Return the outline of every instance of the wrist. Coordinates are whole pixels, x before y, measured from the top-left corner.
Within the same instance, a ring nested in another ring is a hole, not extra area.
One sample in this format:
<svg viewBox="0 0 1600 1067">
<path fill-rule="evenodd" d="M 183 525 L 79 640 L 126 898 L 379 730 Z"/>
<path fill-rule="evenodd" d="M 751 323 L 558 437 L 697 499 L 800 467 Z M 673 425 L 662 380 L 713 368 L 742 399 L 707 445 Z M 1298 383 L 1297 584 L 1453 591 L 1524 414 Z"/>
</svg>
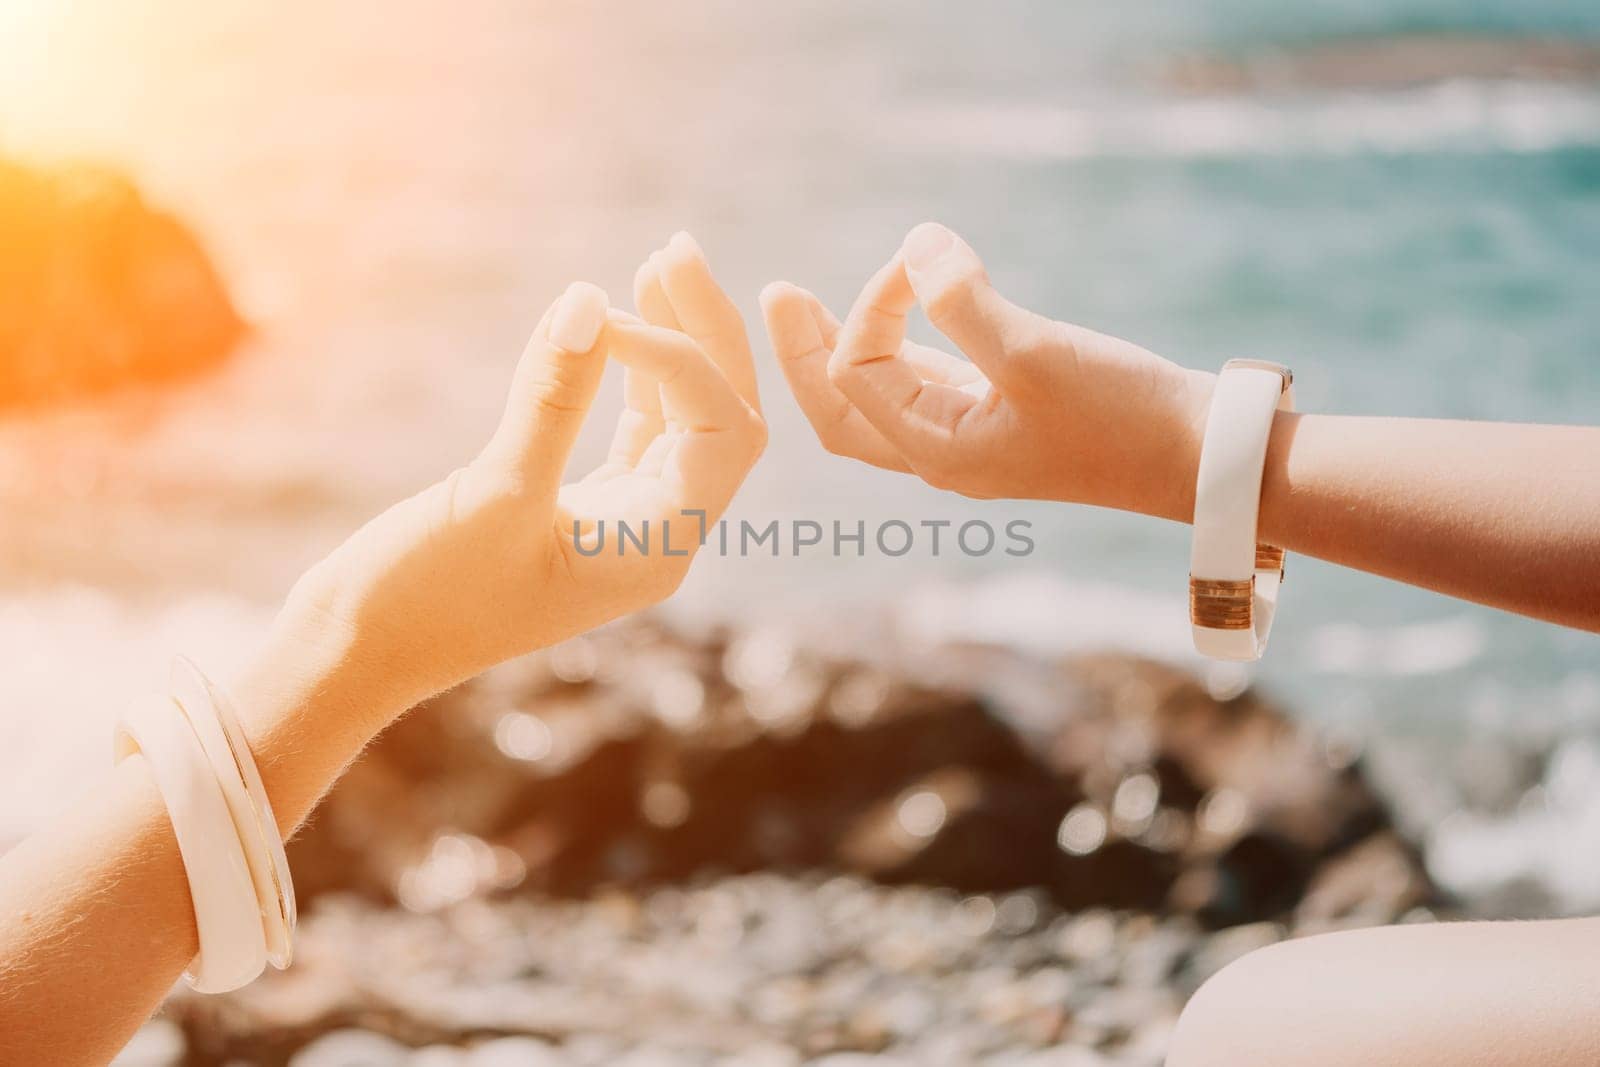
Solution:
<svg viewBox="0 0 1600 1067">
<path fill-rule="evenodd" d="M 1169 498 L 1170 518 L 1185 523 L 1193 522 L 1197 479 L 1206 426 L 1210 411 L 1217 378 L 1215 373 L 1184 369 L 1181 389 L 1179 430 L 1174 448 L 1173 483 Z"/>
<path fill-rule="evenodd" d="M 323 616 L 320 620 L 293 616 L 286 612 L 274 625 L 265 643 L 227 686 L 285 838 L 301 823 L 336 777 L 376 733 L 415 702 L 394 683 L 394 674 L 382 671 L 359 654 L 359 643 L 351 629 Z"/>
<path fill-rule="evenodd" d="M 1187 524 L 1193 521 L 1196 484 L 1206 425 L 1216 380 L 1216 374 L 1174 366 L 1174 375 L 1166 390 L 1161 412 L 1150 422 L 1156 429 L 1149 444 L 1149 461 L 1143 466 L 1148 474 L 1141 491 L 1131 510 Z"/>
</svg>

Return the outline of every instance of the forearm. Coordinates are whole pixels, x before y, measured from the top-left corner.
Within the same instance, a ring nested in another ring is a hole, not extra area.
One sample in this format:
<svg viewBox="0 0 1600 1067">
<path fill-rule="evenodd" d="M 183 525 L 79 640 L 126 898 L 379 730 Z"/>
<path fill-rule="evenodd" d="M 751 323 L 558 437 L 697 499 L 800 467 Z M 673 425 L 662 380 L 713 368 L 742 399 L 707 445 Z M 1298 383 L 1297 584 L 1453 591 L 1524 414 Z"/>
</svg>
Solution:
<svg viewBox="0 0 1600 1067">
<path fill-rule="evenodd" d="M 1273 429 L 1263 481 L 1259 527 L 1261 539 L 1287 549 L 1492 606 L 1572 626 L 1600 631 L 1600 428 L 1279 413 Z"/>
<path fill-rule="evenodd" d="M 71 813 L 26 840 L 0 860 L 0 1063 L 44 1062 L 67 1065 L 107 1062 L 159 1005 L 199 947 L 186 876 L 163 801 L 144 758 L 136 755 L 98 773 L 99 782 Z M 403 707 L 404 696 L 383 680 L 380 665 L 364 663 L 348 644 L 328 634 L 279 628 L 247 670 L 230 687 L 280 825 L 286 835 L 303 821 L 321 795 L 377 729 Z"/>
<path fill-rule="evenodd" d="M 0 1063 L 106 1063 L 160 1002 L 198 947 L 184 869 L 159 793 L 143 757 L 136 755 L 103 772 L 99 783 L 68 815 L 20 843 L 0 863 Z"/>
<path fill-rule="evenodd" d="M 605 294 L 576 283 L 546 313 L 518 364 L 503 419 L 484 451 L 471 463 L 374 519 L 301 578 L 256 660 L 226 685 L 283 835 L 288 837 L 371 738 L 408 707 L 507 658 L 550 645 L 664 598 L 683 576 L 688 558 L 645 553 L 585 555 L 575 549 L 572 530 L 628 518 L 659 527 L 697 509 L 716 520 L 766 441 L 751 358 L 736 307 L 716 285 L 696 244 L 684 234 L 641 269 L 642 307 L 655 325 L 608 312 Z M 99 784 L 75 813 L 36 834 L 0 861 L 0 1062 L 94 1063 L 108 1060 L 159 1003 L 197 950 L 198 938 L 184 867 L 160 793 L 143 757 L 94 774 Z M 603 375 L 608 349 L 637 377 L 610 461 L 585 479 L 562 486 L 566 461 Z"/>
<path fill-rule="evenodd" d="M 281 618 L 265 643 L 230 686 L 230 695 L 249 740 L 278 824 L 286 840 L 305 821 L 321 798 L 372 738 L 404 711 L 454 680 L 453 676 L 438 684 L 423 681 L 415 663 L 402 665 L 374 652 L 352 637 L 350 629 L 329 619 Z"/>
<path fill-rule="evenodd" d="M 1017 307 L 996 290 L 973 248 L 944 226 L 927 222 L 910 231 L 897 254 L 868 282 L 842 325 L 811 294 L 784 283 L 767 287 L 762 300 L 775 353 L 803 408 L 827 449 L 979 498 L 1024 498 L 1086 503 L 1187 522 L 1194 518 L 1196 476 L 1217 376 L 1183 368 L 1136 345 Z M 1569 625 L 1600 630 L 1600 428 L 1278 414 L 1273 427 L 1261 496 L 1260 539 L 1288 549 L 1483 603 Z M 968 364 L 905 341 L 905 316 L 914 304 L 970 359 Z"/>
</svg>

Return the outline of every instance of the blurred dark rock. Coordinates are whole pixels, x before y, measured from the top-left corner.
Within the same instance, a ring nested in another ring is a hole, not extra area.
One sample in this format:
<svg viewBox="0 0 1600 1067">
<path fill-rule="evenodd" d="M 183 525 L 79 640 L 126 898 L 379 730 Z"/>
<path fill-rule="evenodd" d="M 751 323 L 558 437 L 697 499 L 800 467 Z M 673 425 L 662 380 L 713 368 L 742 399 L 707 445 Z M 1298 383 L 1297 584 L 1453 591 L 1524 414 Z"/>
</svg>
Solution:
<svg viewBox="0 0 1600 1067">
<path fill-rule="evenodd" d="M 844 660 L 764 630 L 691 635 L 636 618 L 507 665 L 416 710 L 387 733 L 337 787 L 290 853 L 306 916 L 295 966 L 222 997 L 179 993 L 147 1034 L 149 1044 L 181 1042 L 188 1067 L 239 1062 L 310 1067 L 324 1063 L 666 1065 L 1035 1062 L 1159 1065 L 1186 997 L 1240 954 L 1304 932 L 1432 916 L 1433 893 L 1414 848 L 1395 831 L 1353 751 L 1306 732 L 1256 693 L 1216 701 L 1185 671 L 1116 655 L 1048 665 L 997 649 L 936 648 Z"/>
<path fill-rule="evenodd" d="M 38 169 L 0 158 L 0 408 L 43 404 L 102 392 L 127 384 L 157 382 L 187 376 L 219 362 L 237 344 L 245 329 L 215 269 L 197 239 L 176 218 L 147 204 L 131 181 L 111 171 L 86 167 Z"/>
<path fill-rule="evenodd" d="M 1290 916 L 1314 884 L 1321 886 L 1316 917 L 1387 921 L 1433 896 L 1418 856 L 1395 838 L 1388 813 L 1355 761 L 1327 747 L 1253 692 L 1218 702 L 1184 671 L 1122 656 L 1077 660 L 1035 675 L 1056 702 L 1052 723 L 1025 725 L 981 686 L 926 685 L 917 672 L 821 658 L 768 633 L 716 634 L 698 639 L 635 620 L 508 665 L 421 707 L 388 732 L 338 786 L 291 852 L 302 899 L 341 889 L 426 912 L 477 895 L 522 890 L 579 897 L 601 888 L 679 882 L 704 875 L 825 870 L 857 873 L 880 883 L 937 886 L 971 894 L 1040 889 L 1063 909 L 1100 907 L 1186 914 L 1213 928 Z M 1000 656 L 984 669 L 1020 677 L 1030 672 Z"/>
</svg>

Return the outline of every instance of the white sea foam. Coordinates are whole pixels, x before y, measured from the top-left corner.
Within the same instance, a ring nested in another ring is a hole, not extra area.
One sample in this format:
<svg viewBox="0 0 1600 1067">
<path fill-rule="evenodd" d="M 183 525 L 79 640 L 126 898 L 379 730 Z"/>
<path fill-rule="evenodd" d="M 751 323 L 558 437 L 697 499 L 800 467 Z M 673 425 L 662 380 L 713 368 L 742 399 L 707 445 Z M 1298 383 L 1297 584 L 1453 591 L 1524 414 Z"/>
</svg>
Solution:
<svg viewBox="0 0 1600 1067">
<path fill-rule="evenodd" d="M 1043 656 L 1114 649 L 1174 662 L 1196 662 L 1182 596 L 1153 594 L 1109 583 L 1074 581 L 1054 573 L 1018 571 L 970 584 L 927 584 L 910 593 L 899 605 L 898 620 L 905 632 L 928 643 L 958 642 L 1000 645 Z"/>
<path fill-rule="evenodd" d="M 912 109 L 898 124 L 911 147 L 940 152 L 957 151 L 1023 159 L 1182 158 L 1430 153 L 1435 152 L 1539 152 L 1561 147 L 1600 144 L 1600 92 L 1588 87 L 1495 81 L 1460 81 L 1401 91 L 1188 98 L 1096 98 L 1064 106 L 1006 102 Z"/>
<path fill-rule="evenodd" d="M 1435 674 L 1465 667 L 1484 654 L 1490 639 L 1480 618 L 1465 615 L 1386 627 L 1340 623 L 1324 625 L 1314 630 L 1308 643 L 1306 657 L 1313 669 L 1323 672 L 1355 675 L 1400 677 Z"/>
<path fill-rule="evenodd" d="M 1470 898 L 1521 882 L 1536 883 L 1552 894 L 1561 909 L 1575 913 L 1600 907 L 1600 850 L 1592 846 L 1600 839 L 1600 740 L 1576 737 L 1563 743 L 1553 754 L 1542 788 L 1532 792 L 1515 813 L 1503 817 L 1457 812 L 1442 820 L 1430 835 L 1427 852 L 1429 871 L 1443 888 Z"/>
</svg>

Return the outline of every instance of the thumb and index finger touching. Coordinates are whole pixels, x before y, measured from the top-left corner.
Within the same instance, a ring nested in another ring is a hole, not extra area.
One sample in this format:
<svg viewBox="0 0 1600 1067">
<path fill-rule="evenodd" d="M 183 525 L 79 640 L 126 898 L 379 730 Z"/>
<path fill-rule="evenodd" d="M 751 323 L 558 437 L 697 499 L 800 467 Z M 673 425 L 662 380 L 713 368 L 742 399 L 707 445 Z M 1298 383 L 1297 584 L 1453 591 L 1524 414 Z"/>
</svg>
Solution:
<svg viewBox="0 0 1600 1067">
<path fill-rule="evenodd" d="M 667 415 L 682 414 L 689 423 L 704 424 L 710 411 L 718 422 L 733 418 L 742 407 L 759 412 L 754 366 L 738 309 L 713 278 L 701 249 L 687 233 L 679 233 L 642 267 L 636 280 L 636 297 L 646 322 L 610 311 L 606 292 L 587 282 L 574 283 L 551 305 L 531 337 L 518 364 L 503 417 L 485 453 L 510 469 L 530 492 L 550 494 L 560 485 L 565 465 L 600 384 L 608 354 L 628 365 L 628 408 L 638 412 L 650 430 L 660 431 L 658 389 Z M 666 378 L 687 366 L 689 373 L 675 385 Z"/>
<path fill-rule="evenodd" d="M 991 284 L 979 258 L 966 242 L 942 225 L 927 222 L 910 231 L 896 255 L 868 281 L 847 318 L 828 363 L 828 378 L 859 412 L 915 466 L 941 459 L 968 415 L 986 399 L 986 387 L 977 374 L 1002 392 L 1021 383 L 1029 372 L 1030 332 L 1043 320 L 1006 300 Z M 933 323 L 973 361 L 965 375 L 946 367 L 944 374 L 926 373 L 927 350 L 905 344 L 906 314 L 919 304 Z"/>
<path fill-rule="evenodd" d="M 678 234 L 642 268 L 638 289 L 649 324 L 608 318 L 606 293 L 590 283 L 573 283 L 546 313 L 520 360 L 505 413 L 488 450 L 511 467 L 531 490 L 553 492 L 600 383 L 608 347 L 638 375 L 629 388 L 642 393 L 687 369 L 687 375 L 663 394 L 664 408 L 684 413 L 692 423 L 719 425 L 735 415 L 734 399 L 759 412 L 754 366 L 739 311 L 712 276 L 703 254 L 688 234 Z M 1002 391 L 1026 372 L 1026 346 L 1016 343 L 1035 317 L 1003 298 L 990 283 L 980 259 L 967 243 L 939 223 L 925 223 L 911 231 L 898 254 L 871 279 L 838 333 L 825 309 L 817 311 L 819 342 L 833 342 L 827 375 L 892 442 L 947 427 L 977 401 L 970 391 L 925 380 L 903 356 L 905 313 L 920 303 L 931 321 Z M 701 353 L 690 352 L 678 338 L 686 336 Z"/>
</svg>

